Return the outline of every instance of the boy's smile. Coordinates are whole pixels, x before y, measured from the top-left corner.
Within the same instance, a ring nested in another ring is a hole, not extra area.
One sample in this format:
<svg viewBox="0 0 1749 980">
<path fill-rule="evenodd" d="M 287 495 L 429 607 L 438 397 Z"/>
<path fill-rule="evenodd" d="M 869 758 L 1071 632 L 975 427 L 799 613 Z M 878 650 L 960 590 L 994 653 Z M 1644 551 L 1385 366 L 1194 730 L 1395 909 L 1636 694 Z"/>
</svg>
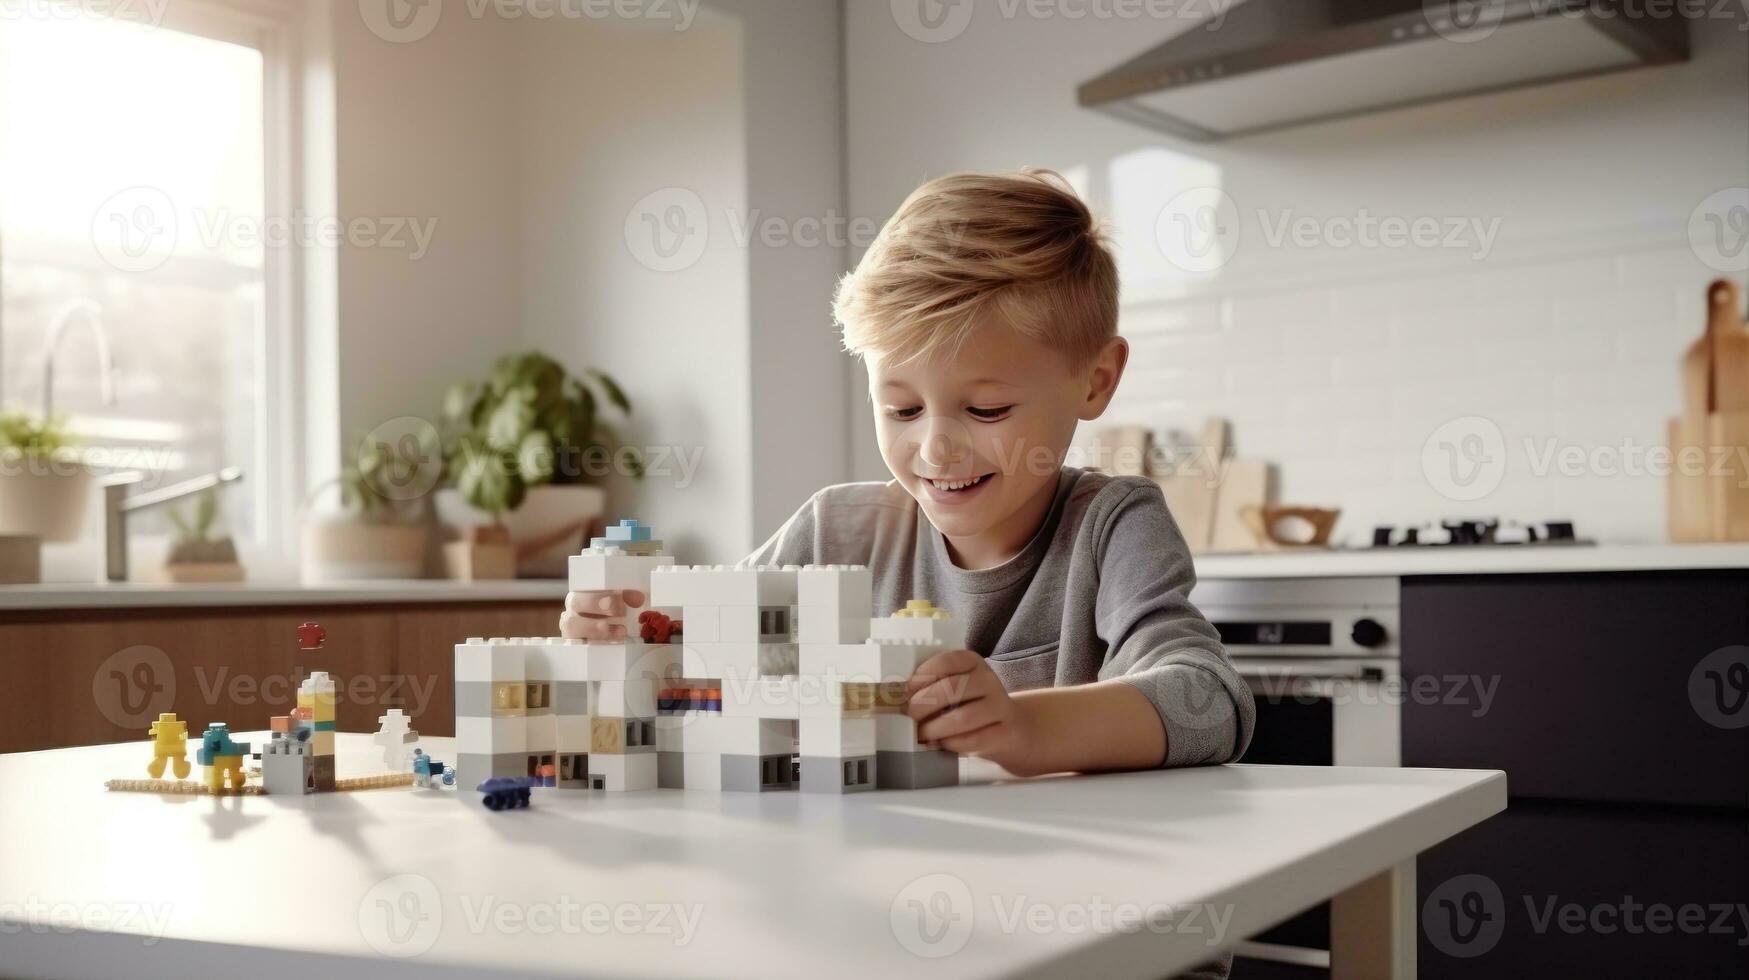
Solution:
<svg viewBox="0 0 1749 980">
<path fill-rule="evenodd" d="M 1060 469 L 1078 421 L 1097 417 L 1109 402 L 1127 354 L 1127 345 L 1116 339 L 1090 366 L 1076 371 L 1064 354 L 994 321 L 976 327 L 957 351 L 890 364 L 871 358 L 868 364 L 877 435 L 887 467 L 947 540 L 953 560 L 967 568 L 991 568 L 1017 555 L 1042 524 L 1054 496 Z"/>
</svg>

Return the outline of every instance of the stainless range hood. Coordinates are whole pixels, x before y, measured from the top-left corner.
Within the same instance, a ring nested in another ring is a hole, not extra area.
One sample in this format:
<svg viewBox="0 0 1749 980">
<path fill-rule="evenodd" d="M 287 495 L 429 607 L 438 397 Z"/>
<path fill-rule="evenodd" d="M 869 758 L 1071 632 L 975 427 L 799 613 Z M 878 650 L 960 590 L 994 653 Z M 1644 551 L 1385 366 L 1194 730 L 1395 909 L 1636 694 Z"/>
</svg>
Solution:
<svg viewBox="0 0 1749 980">
<path fill-rule="evenodd" d="M 1666 16 L 1648 16 L 1645 0 L 1628 0 L 1627 13 L 1617 0 L 1241 0 L 1222 16 L 1212 18 L 1078 88 L 1079 104 L 1179 137 L 1206 142 L 1383 110 L 1577 77 L 1688 59 L 1688 26 L 1679 4 L 1651 5 Z"/>
</svg>

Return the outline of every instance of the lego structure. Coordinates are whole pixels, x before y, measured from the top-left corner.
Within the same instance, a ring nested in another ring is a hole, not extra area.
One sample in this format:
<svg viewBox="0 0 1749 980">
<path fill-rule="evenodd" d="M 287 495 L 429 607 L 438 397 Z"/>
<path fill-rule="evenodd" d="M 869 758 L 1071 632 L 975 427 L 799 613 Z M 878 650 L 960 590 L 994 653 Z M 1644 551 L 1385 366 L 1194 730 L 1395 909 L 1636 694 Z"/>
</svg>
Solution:
<svg viewBox="0 0 1749 980">
<path fill-rule="evenodd" d="M 541 786 L 614 790 L 673 788 L 732 791 L 801 790 L 828 793 L 957 784 L 958 757 L 918 743 L 915 722 L 904 713 L 904 683 L 919 664 L 939 652 L 964 646 L 964 627 L 926 601 L 916 600 L 892 617 L 872 618 L 872 573 L 864 566 L 755 567 L 675 566 L 646 526 L 624 520 L 569 561 L 569 596 L 557 638 L 472 638 L 455 648 L 457 775 L 461 786 L 475 786 L 497 777 L 531 777 Z"/>
</svg>

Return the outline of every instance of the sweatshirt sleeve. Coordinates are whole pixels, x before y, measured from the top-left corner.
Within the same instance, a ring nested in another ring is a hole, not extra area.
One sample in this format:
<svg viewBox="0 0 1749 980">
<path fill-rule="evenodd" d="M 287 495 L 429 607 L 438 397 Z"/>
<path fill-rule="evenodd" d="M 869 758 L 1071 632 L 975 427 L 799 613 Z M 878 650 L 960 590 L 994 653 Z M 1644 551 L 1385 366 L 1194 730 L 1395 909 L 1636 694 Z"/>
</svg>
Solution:
<svg viewBox="0 0 1749 980">
<path fill-rule="evenodd" d="M 1095 607 L 1096 627 L 1108 651 L 1099 678 L 1116 678 L 1134 686 L 1152 701 L 1164 724 L 1168 738 L 1167 768 L 1238 761 L 1251 741 L 1256 709 L 1249 688 L 1233 667 L 1215 629 L 1188 599 L 1196 579 L 1190 552 L 1156 485 L 1131 488 L 1112 508 L 1098 537 L 1099 582 Z"/>
<path fill-rule="evenodd" d="M 759 547 L 741 561 L 737 567 L 748 567 L 760 565 L 802 565 L 818 563 L 817 530 L 819 526 L 818 507 L 822 493 L 816 493 L 807 501 L 776 531 Z"/>
</svg>

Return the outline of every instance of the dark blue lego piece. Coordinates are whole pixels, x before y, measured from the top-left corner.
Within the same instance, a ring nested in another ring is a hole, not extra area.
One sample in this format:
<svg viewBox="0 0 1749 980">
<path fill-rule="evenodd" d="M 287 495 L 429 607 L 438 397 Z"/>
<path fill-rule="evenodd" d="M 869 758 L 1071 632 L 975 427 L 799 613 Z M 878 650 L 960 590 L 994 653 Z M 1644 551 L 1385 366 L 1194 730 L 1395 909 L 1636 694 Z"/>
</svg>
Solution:
<svg viewBox="0 0 1749 980">
<path fill-rule="evenodd" d="M 485 794 L 482 801 L 484 806 L 493 811 L 528 807 L 530 802 L 530 789 L 539 783 L 535 777 L 521 777 L 494 777 L 483 781 L 477 786 L 477 790 Z"/>
</svg>

